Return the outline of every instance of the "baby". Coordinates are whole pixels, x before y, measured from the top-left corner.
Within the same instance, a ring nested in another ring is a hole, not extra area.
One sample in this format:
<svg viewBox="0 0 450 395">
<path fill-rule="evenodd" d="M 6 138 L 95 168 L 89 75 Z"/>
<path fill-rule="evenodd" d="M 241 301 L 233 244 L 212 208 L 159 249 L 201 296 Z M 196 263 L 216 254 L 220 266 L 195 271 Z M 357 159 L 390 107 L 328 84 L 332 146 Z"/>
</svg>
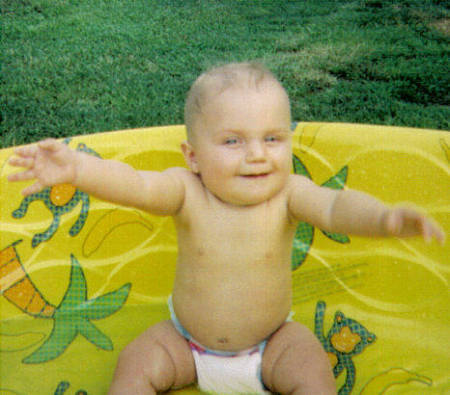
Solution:
<svg viewBox="0 0 450 395">
<path fill-rule="evenodd" d="M 303 325 L 289 320 L 292 300 L 291 279 L 291 248 L 298 221 L 305 221 L 330 232 L 368 236 L 421 236 L 427 241 L 434 237 L 444 243 L 444 234 L 439 227 L 423 215 L 410 208 L 390 208 L 374 198 L 360 192 L 319 187 L 303 176 L 292 174 L 291 120 L 289 99 L 284 89 L 274 76 L 262 66 L 243 63 L 215 68 L 199 77 L 189 92 L 185 108 L 185 119 L 188 137 L 181 147 L 189 169 L 173 167 L 162 172 L 138 171 L 126 164 L 102 159 L 69 149 L 67 145 L 49 139 L 32 146 L 18 148 L 10 164 L 27 169 L 11 176 L 9 181 L 36 180 L 22 192 L 27 195 L 59 183 L 71 183 L 80 189 L 101 199 L 136 208 L 161 216 L 173 216 L 176 225 L 179 250 L 173 293 L 168 301 L 172 320 L 153 325 L 121 352 L 109 394 L 152 394 L 189 385 L 197 381 L 203 391 L 223 393 L 335 394 L 335 382 L 328 358 L 315 336 Z"/>
</svg>

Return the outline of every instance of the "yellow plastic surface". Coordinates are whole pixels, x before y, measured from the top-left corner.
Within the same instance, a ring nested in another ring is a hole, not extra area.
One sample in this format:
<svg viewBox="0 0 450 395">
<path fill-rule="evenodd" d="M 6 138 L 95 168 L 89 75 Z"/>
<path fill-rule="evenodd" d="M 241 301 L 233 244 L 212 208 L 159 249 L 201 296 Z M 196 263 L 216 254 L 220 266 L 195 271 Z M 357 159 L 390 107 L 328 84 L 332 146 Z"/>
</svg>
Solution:
<svg viewBox="0 0 450 395">
<path fill-rule="evenodd" d="M 120 349 L 152 324 L 169 317 L 166 303 L 174 277 L 177 246 L 172 220 L 103 202 L 62 185 L 34 198 L 25 212 L 20 192 L 26 183 L 7 183 L 6 176 L 16 171 L 6 163 L 14 150 L 4 148 L 0 153 L 0 314 L 0 395 L 28 395 L 75 394 L 82 390 L 91 395 L 105 395 Z M 328 235 L 314 228 L 312 243 L 306 242 L 306 259 L 296 256 L 297 269 L 293 270 L 295 319 L 314 329 L 315 315 L 325 338 L 329 334 L 330 359 L 338 365 L 338 386 L 343 394 L 442 394 L 450 392 L 449 311 L 449 241 L 443 247 L 434 242 L 428 245 L 419 239 L 369 239 Z M 298 171 L 307 171 L 315 182 L 339 188 L 344 186 L 368 192 L 392 204 L 408 201 L 420 207 L 437 220 L 448 234 L 450 226 L 450 134 L 440 131 L 344 124 L 298 123 L 293 138 Z M 163 170 L 168 167 L 185 165 L 179 147 L 186 134 L 182 125 L 87 135 L 73 138 L 68 145 L 93 150 L 104 158 L 114 158 L 141 169 Z M 195 388 L 176 391 L 181 394 L 198 393 Z M 54 219 L 60 220 L 47 232 Z"/>
</svg>

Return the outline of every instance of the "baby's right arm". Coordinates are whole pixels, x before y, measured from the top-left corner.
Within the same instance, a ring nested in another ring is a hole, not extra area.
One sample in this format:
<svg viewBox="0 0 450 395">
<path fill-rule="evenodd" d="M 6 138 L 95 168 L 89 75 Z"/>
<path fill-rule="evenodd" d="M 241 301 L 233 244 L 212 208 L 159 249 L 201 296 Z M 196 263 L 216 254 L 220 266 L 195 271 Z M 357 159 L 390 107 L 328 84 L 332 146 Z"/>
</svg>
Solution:
<svg viewBox="0 0 450 395">
<path fill-rule="evenodd" d="M 180 169 L 170 169 L 163 172 L 141 172 L 124 163 L 111 160 L 104 160 L 88 154 L 70 149 L 66 144 L 60 143 L 53 139 L 48 139 L 34 145 L 19 148 L 15 151 L 16 156 L 11 159 L 9 163 L 14 166 L 27 168 L 26 170 L 9 176 L 9 181 L 35 180 L 34 184 L 24 189 L 22 194 L 27 195 L 38 192 L 45 187 L 63 183 L 72 184 L 83 191 L 101 199 L 127 206 L 135 207 L 159 215 L 172 215 L 180 208 L 184 198 L 184 185 L 177 173 Z"/>
</svg>

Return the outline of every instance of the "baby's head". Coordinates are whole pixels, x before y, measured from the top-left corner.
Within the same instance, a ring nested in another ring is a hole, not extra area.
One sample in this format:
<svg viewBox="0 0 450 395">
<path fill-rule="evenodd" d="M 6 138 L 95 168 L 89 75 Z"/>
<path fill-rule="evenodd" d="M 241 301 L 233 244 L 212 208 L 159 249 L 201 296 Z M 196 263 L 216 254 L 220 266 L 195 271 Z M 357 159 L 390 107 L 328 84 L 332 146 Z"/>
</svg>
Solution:
<svg viewBox="0 0 450 395">
<path fill-rule="evenodd" d="M 291 158 L 292 153 L 290 125 L 291 123 L 289 99 L 283 87 L 270 72 L 261 66 L 247 63 L 241 63 L 215 68 L 199 77 L 189 92 L 185 109 L 185 118 L 189 140 L 181 145 L 188 167 L 200 177 L 207 190 L 224 202 L 239 205 L 251 205 L 264 202 L 280 192 L 286 184 L 292 168 Z"/>
<path fill-rule="evenodd" d="M 290 115 L 290 108 L 288 96 L 285 90 L 275 76 L 266 68 L 262 65 L 257 63 L 232 63 L 222 66 L 216 67 L 206 72 L 199 76 L 190 89 L 187 96 L 184 113 L 186 127 L 187 131 L 188 141 L 193 142 L 197 132 L 202 129 L 202 123 L 205 113 L 205 105 L 210 102 L 212 98 L 216 97 L 227 90 L 235 88 L 240 89 L 250 89 L 257 90 L 264 86 L 268 85 L 280 90 Z"/>
</svg>

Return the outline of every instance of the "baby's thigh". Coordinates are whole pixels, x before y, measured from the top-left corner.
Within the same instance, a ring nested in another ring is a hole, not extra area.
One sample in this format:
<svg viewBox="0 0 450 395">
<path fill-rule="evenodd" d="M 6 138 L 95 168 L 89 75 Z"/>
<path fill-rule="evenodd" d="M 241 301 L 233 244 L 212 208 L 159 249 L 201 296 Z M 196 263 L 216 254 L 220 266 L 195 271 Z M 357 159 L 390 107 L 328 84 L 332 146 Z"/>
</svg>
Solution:
<svg viewBox="0 0 450 395">
<path fill-rule="evenodd" d="M 306 327 L 296 322 L 287 322 L 268 340 L 263 357 L 262 366 L 262 376 L 264 383 L 271 391 L 283 394 L 287 393 L 302 394 L 336 394 L 335 381 L 330 362 L 321 344 L 314 334 Z"/>
<path fill-rule="evenodd" d="M 188 342 L 179 333 L 174 327 L 171 321 L 163 321 L 149 328 L 128 345 L 125 348 L 120 355 L 116 370 L 124 370 L 150 380 L 153 385 L 171 388 L 176 388 L 185 386 L 194 382 L 196 377 L 194 360 Z"/>
</svg>

